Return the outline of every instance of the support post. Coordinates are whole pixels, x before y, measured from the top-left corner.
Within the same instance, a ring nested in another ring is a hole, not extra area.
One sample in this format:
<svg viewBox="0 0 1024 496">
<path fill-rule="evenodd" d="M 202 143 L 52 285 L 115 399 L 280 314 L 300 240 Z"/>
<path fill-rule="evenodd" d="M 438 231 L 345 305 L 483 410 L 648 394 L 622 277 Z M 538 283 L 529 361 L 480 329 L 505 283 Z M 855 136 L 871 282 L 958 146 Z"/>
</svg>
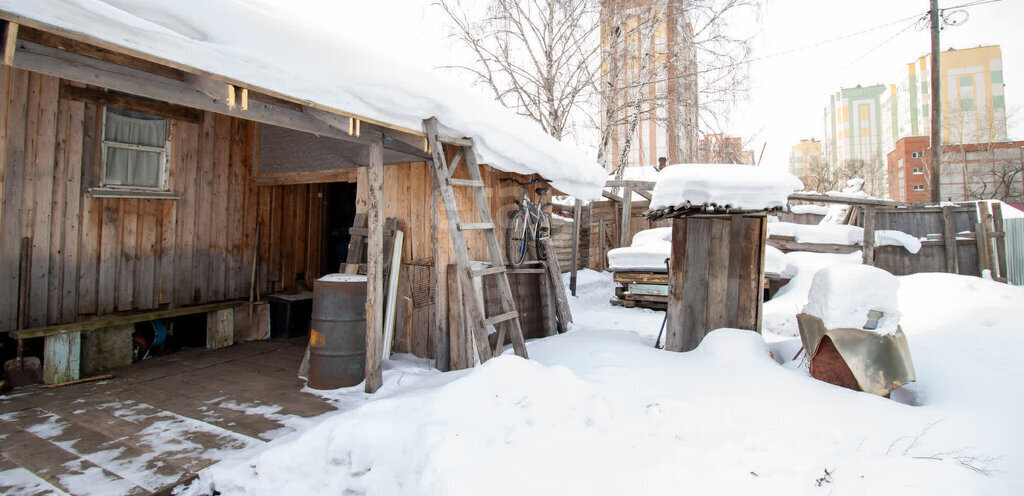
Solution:
<svg viewBox="0 0 1024 496">
<path fill-rule="evenodd" d="M 931 105 L 930 109 L 931 115 L 930 164 L 931 202 L 938 202 L 942 201 L 940 185 L 941 151 L 942 142 L 941 131 L 941 87 L 940 64 L 940 24 L 938 0 L 930 0 L 930 8 L 929 13 L 931 33 L 931 70 L 929 79 L 931 99 Z"/>
<path fill-rule="evenodd" d="M 992 202 L 992 208 L 993 230 L 991 234 L 995 241 L 996 245 L 996 262 L 998 270 L 997 280 L 1004 283 L 1008 281 L 1009 272 L 1007 268 L 1006 239 L 1005 230 L 1001 208 L 1001 202 Z"/>
<path fill-rule="evenodd" d="M 946 268 L 946 273 L 956 274 L 960 274 L 957 241 L 957 233 L 954 214 L 951 206 L 942 206 L 943 234 L 945 250 Z"/>
<path fill-rule="evenodd" d="M 369 144 L 367 225 L 368 229 L 367 246 L 367 291 L 366 312 L 366 349 L 365 372 L 365 391 L 372 394 L 382 386 L 381 354 L 382 350 L 383 296 L 383 220 L 381 200 L 383 177 L 383 140 L 379 138 Z"/>
<path fill-rule="evenodd" d="M 630 227 L 631 209 L 632 189 L 628 187 L 623 188 L 622 212 L 619 247 L 626 247 L 630 246 Z"/>
<path fill-rule="evenodd" d="M 582 208 L 580 199 L 576 199 L 574 204 L 573 217 L 572 258 L 572 263 L 570 279 L 570 289 L 572 296 L 576 296 L 577 287 L 578 254 L 579 248 L 580 226 L 582 214 Z"/>
<path fill-rule="evenodd" d="M 874 266 L 875 231 L 876 217 L 876 208 L 868 205 L 864 208 L 864 215 L 863 238 L 862 244 L 863 252 L 863 264 Z"/>
</svg>

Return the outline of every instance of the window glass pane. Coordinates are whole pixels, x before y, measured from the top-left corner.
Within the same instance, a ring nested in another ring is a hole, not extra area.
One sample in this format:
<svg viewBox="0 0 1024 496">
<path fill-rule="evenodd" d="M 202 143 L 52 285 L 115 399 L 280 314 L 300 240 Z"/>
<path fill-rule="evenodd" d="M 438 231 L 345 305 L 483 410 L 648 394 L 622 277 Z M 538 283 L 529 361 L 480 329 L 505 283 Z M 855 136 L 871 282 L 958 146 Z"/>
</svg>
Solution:
<svg viewBox="0 0 1024 496">
<path fill-rule="evenodd" d="M 164 147 L 166 138 L 166 119 L 148 114 L 107 107 L 104 134 L 104 140 L 137 145 L 157 147 Z"/>
<path fill-rule="evenodd" d="M 105 180 L 105 184 L 112 185 L 154 187 L 159 187 L 161 158 L 161 153 L 155 152 L 108 147 Z"/>
</svg>

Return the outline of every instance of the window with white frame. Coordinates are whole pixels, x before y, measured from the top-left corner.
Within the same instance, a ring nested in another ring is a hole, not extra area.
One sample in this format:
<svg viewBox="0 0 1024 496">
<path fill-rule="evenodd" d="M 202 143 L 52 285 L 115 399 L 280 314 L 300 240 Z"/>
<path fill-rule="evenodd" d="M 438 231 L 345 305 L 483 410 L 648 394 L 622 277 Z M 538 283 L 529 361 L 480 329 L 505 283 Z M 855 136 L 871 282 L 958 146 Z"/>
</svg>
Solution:
<svg viewBox="0 0 1024 496">
<path fill-rule="evenodd" d="M 913 186 L 913 190 L 916 191 L 923 191 L 924 189 L 924 185 L 918 184 Z"/>
<path fill-rule="evenodd" d="M 105 106 L 103 122 L 103 161 L 104 167 L 101 186 L 108 188 L 120 188 L 165 191 L 169 189 L 167 152 L 169 140 L 168 135 L 168 124 L 166 118 L 144 113 Z"/>
<path fill-rule="evenodd" d="M 912 152 L 911 154 L 911 158 L 920 158 L 921 154 L 920 152 Z"/>
<path fill-rule="evenodd" d="M 923 172 L 922 168 L 913 168 L 912 174 L 923 174 Z"/>
</svg>

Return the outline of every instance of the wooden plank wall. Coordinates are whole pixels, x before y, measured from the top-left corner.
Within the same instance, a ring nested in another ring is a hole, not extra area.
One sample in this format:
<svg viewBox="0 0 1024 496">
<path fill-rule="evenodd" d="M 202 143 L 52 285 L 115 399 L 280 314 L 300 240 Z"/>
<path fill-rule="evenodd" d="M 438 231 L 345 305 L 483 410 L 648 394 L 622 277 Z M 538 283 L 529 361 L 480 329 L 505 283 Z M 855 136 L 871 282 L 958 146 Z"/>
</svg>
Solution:
<svg viewBox="0 0 1024 496">
<path fill-rule="evenodd" d="M 581 231 L 581 239 L 588 239 L 586 267 L 596 270 L 600 270 L 607 265 L 607 260 L 601 261 L 602 253 L 606 253 L 611 249 L 618 247 L 620 236 L 622 203 L 606 200 L 590 202 L 583 210 L 589 209 L 588 236 L 584 236 Z M 650 221 L 643 217 L 643 213 L 649 208 L 649 201 L 633 201 L 631 205 L 631 214 L 629 240 L 638 232 L 658 227 L 668 227 L 672 225 L 671 221 L 667 219 L 654 222 Z M 603 251 L 600 233 L 600 224 L 605 223 L 605 235 Z M 572 264 L 567 264 L 562 267 L 568 267 Z"/>
<path fill-rule="evenodd" d="M 755 330 L 760 333 L 760 317 L 764 271 L 765 215 L 690 216 L 673 219 L 672 250 L 666 332 L 666 349 L 674 351 L 689 351 L 697 347 L 707 332 L 724 327 Z"/>
<path fill-rule="evenodd" d="M 385 217 L 397 217 L 399 227 L 405 234 L 402 258 L 403 264 L 436 262 L 445 267 L 455 260 L 444 207 L 439 200 L 438 217 L 439 261 L 433 261 L 433 248 L 430 234 L 431 170 L 426 162 L 384 166 L 382 203 Z M 412 308 L 409 318 L 399 311 L 396 323 L 396 351 L 412 353 L 419 357 L 435 358 L 434 344 L 436 332 L 448 332 L 448 322 L 435 323 L 433 305 Z M 498 231 L 498 239 L 504 250 L 504 232 L 509 216 L 514 209 L 514 199 L 518 199 L 522 191 L 517 184 L 500 182 L 500 178 L 515 177 L 527 182 L 531 177 L 507 173 L 482 165 L 481 175 L 485 183 L 493 219 Z M 464 222 L 479 222 L 470 188 L 454 188 L 458 210 L 466 214 L 460 219 Z M 465 232 L 470 260 L 489 260 L 482 232 Z M 357 183 L 357 212 L 366 212 L 368 197 L 365 168 L 359 168 Z M 448 311 L 448 288 L 445 280 L 434 284 L 435 304 L 441 304 L 445 316 Z M 399 284 L 405 294 L 400 293 L 400 297 L 408 297 L 413 288 L 403 282 Z M 461 166 L 454 178 L 468 179 L 465 167 Z M 449 149 L 449 157 L 455 152 Z M 536 197 L 531 188 L 532 199 Z"/>
<path fill-rule="evenodd" d="M 82 316 L 129 310 L 143 310 L 248 297 L 257 222 L 261 223 L 259 282 L 262 293 L 294 287 L 303 273 L 310 279 L 320 274 L 319 246 L 322 227 L 322 190 L 320 185 L 258 186 L 249 179 L 254 158 L 254 123 L 207 112 L 199 123 L 172 120 L 170 160 L 172 191 L 180 196 L 179 200 L 96 198 L 87 191 L 98 184 L 102 168 L 102 107 L 60 98 L 59 79 L 6 67 L 0 69 L 0 251 L 0 294 L 9 295 L 0 302 L 0 331 L 17 328 L 20 239 L 31 238 L 27 323 L 28 327 L 71 322 Z"/>
<path fill-rule="evenodd" d="M 923 272 L 946 272 L 944 241 L 923 241 L 921 250 L 917 254 L 913 254 L 898 246 L 879 246 L 875 248 L 874 266 L 881 268 L 895 275 L 905 275 Z M 944 222 L 941 208 L 902 208 L 900 209 L 876 209 L 875 230 L 898 230 L 919 238 L 944 233 Z M 976 240 L 957 240 L 957 256 L 960 274 L 980 276 L 978 251 Z M 953 207 L 954 232 L 959 233 L 965 232 L 976 233 L 976 215 L 974 205 Z M 859 224 L 863 226 L 863 212 L 859 219 Z"/>
</svg>

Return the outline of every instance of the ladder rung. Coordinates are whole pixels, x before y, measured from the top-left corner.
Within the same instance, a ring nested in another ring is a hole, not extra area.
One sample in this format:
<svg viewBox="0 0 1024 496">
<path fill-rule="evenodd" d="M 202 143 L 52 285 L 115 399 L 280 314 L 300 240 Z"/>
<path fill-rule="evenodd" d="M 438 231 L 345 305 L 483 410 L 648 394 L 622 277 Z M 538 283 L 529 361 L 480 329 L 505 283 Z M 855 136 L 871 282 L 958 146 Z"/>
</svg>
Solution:
<svg viewBox="0 0 1024 496">
<path fill-rule="evenodd" d="M 519 312 L 517 310 L 513 310 L 508 312 L 495 316 L 485 319 L 481 323 L 483 327 L 510 320 L 519 316 Z"/>
<path fill-rule="evenodd" d="M 484 187 L 484 182 L 481 180 L 455 179 L 449 179 L 448 181 L 451 186 L 465 186 L 480 187 Z"/>
<path fill-rule="evenodd" d="M 470 270 L 471 277 L 478 277 L 493 274 L 502 273 L 506 272 L 506 266 L 502 265 L 481 269 Z"/>
<path fill-rule="evenodd" d="M 478 223 L 460 223 L 458 226 L 460 230 L 494 230 L 494 224 L 489 222 L 480 222 Z"/>
</svg>

